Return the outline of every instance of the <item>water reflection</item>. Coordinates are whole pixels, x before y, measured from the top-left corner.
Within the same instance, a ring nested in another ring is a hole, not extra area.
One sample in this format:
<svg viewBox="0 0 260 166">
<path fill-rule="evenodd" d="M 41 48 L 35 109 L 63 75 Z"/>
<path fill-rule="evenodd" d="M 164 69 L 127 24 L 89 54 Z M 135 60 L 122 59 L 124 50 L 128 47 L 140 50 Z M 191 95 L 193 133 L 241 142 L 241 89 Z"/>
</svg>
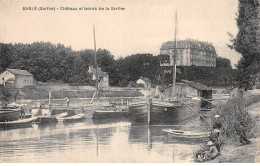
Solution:
<svg viewBox="0 0 260 166">
<path fill-rule="evenodd" d="M 0 133 L 1 140 L 0 145 L 0 162 L 193 162 L 193 151 L 197 149 L 201 143 L 184 143 L 181 141 L 167 138 L 165 134 L 162 130 L 168 127 L 174 128 L 174 126 L 150 126 L 143 124 L 132 122 L 127 119 L 117 119 L 95 120 L 87 119 L 83 121 L 75 123 L 64 123 L 60 122 L 53 124 L 47 124 L 43 125 L 37 124 L 33 124 L 31 128 L 27 128 L 8 130 L 1 130 Z M 195 121 L 188 122 L 194 125 Z M 180 128 L 180 126 L 175 126 L 175 128 Z"/>
</svg>

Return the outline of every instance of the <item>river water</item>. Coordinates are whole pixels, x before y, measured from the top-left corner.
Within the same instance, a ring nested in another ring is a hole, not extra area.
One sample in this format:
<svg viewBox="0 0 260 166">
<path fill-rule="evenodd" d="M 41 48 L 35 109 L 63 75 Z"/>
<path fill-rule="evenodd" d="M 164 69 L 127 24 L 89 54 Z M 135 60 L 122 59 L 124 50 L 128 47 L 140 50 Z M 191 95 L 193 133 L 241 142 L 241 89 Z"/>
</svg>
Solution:
<svg viewBox="0 0 260 166">
<path fill-rule="evenodd" d="M 189 163 L 193 161 L 194 152 L 199 149 L 203 143 L 199 142 L 193 142 L 178 140 L 167 137 L 162 130 L 166 128 L 193 130 L 202 130 L 202 127 L 199 127 L 202 123 L 198 117 L 193 119 L 184 124 L 177 124 L 177 126 L 167 126 L 161 125 L 149 126 L 145 124 L 138 124 L 128 119 L 90 120 L 92 119 L 86 119 L 80 122 L 68 123 L 59 122 L 55 124 L 50 124 L 44 125 L 34 124 L 30 127 L 17 129 L 6 129 L 0 131 L 0 162 L 55 162 L 121 162 L 125 163 L 134 162 L 153 162 L 160 162 L 164 163 L 183 162 Z"/>
</svg>

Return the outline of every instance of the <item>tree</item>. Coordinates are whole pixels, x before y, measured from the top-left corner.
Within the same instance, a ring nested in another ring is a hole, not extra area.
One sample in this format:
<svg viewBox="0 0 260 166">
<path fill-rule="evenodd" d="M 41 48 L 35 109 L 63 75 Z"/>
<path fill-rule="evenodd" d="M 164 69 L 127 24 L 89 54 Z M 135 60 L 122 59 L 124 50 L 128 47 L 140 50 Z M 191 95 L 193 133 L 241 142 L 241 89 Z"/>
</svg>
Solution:
<svg viewBox="0 0 260 166">
<path fill-rule="evenodd" d="M 242 77 L 240 79 L 240 86 L 249 89 L 250 82 L 247 78 L 251 75 L 255 74 L 259 71 L 255 70 L 250 70 L 252 69 L 251 65 L 255 66 L 258 65 L 259 67 L 260 57 L 260 28 L 259 30 L 260 22 L 259 23 L 260 15 L 260 1 L 258 0 L 239 0 L 239 7 L 238 12 L 237 25 L 239 30 L 237 36 L 236 34 L 236 38 L 231 38 L 232 45 L 230 45 L 230 48 L 233 48 L 242 55 L 243 59 L 238 66 L 238 68 L 241 72 Z"/>
<path fill-rule="evenodd" d="M 4 71 L 11 63 L 11 59 L 8 53 L 9 51 L 9 47 L 11 46 L 6 44 L 0 43 L 0 72 Z"/>
<path fill-rule="evenodd" d="M 216 60 L 216 67 L 233 68 L 232 67 L 229 59 L 220 57 L 217 57 Z"/>
</svg>

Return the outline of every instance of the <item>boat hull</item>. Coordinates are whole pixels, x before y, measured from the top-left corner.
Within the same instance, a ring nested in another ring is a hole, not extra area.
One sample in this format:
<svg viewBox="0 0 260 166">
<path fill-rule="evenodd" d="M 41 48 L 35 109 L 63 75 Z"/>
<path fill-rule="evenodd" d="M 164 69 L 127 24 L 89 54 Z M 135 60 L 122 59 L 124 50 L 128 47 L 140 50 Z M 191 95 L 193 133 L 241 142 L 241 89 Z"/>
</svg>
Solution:
<svg viewBox="0 0 260 166">
<path fill-rule="evenodd" d="M 83 112 L 84 114 L 84 118 L 89 119 L 105 119 L 112 118 L 129 117 L 130 115 L 130 113 L 128 107 L 117 108 L 111 107 L 103 107 L 98 106 L 94 107 L 84 108 Z"/>
<path fill-rule="evenodd" d="M 58 121 L 56 117 L 54 116 L 48 116 L 50 117 L 43 116 L 39 116 L 41 117 L 37 117 L 35 120 L 35 123 L 43 123 L 41 124 L 50 123 L 57 123 Z"/>
<path fill-rule="evenodd" d="M 84 120 L 84 114 L 78 114 L 76 115 L 70 116 L 62 118 L 63 123 L 76 122 Z"/>
<path fill-rule="evenodd" d="M 196 133 L 184 131 L 185 132 L 179 132 L 175 130 L 168 129 L 164 129 L 166 130 L 163 130 L 167 135 L 169 137 L 185 141 L 186 140 L 200 141 L 204 141 L 209 140 L 210 132 L 206 132 Z"/>
<path fill-rule="evenodd" d="M 31 126 L 33 121 L 34 121 L 34 117 L 29 117 L 31 118 L 26 118 L 12 121 L 4 122 L 0 122 L 0 128 L 8 128 L 12 127 L 10 128 L 16 127 L 14 128 L 18 127 L 16 128 Z"/>
<path fill-rule="evenodd" d="M 20 109 L 0 109 L 0 122 L 11 121 L 18 120 L 20 116 L 21 112 L 20 113 Z"/>
<path fill-rule="evenodd" d="M 167 123 L 175 123 L 182 122 L 194 116 L 199 112 L 200 108 L 200 102 L 196 101 L 198 102 L 194 102 L 187 104 L 189 105 L 183 104 L 172 104 L 172 105 L 160 103 L 152 103 L 150 107 L 150 124 Z M 131 116 L 131 118 L 137 121 L 144 122 L 148 122 L 148 106 L 147 102 L 142 104 L 138 104 L 132 105 L 129 107 Z"/>
</svg>

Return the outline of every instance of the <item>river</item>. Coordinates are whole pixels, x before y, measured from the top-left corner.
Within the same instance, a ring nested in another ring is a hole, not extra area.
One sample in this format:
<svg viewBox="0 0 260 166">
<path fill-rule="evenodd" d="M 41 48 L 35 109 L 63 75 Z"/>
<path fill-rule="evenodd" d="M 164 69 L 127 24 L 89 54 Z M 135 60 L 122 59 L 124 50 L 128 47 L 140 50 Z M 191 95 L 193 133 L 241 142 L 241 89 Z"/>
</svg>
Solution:
<svg viewBox="0 0 260 166">
<path fill-rule="evenodd" d="M 74 123 L 66 123 L 60 122 L 53 124 L 42 125 L 34 124 L 29 128 L 11 129 L 0 130 L 0 162 L 24 162 L 28 163 L 35 162 L 92 162 L 121 162 L 125 163 L 136 162 L 140 163 L 145 162 L 153 163 L 158 162 L 169 163 L 178 162 L 176 163 L 184 162 L 188 163 L 193 162 L 193 156 L 195 151 L 199 149 L 202 143 L 198 142 L 189 142 L 167 137 L 162 130 L 166 128 L 194 130 L 201 130 L 202 128 L 198 126 L 202 123 L 199 118 L 194 118 L 193 120 L 189 120 L 187 123 L 175 126 L 169 126 L 161 125 L 149 126 L 145 124 L 138 124 L 128 119 L 90 120 L 92 119 L 86 119 L 80 122 Z"/>
</svg>

